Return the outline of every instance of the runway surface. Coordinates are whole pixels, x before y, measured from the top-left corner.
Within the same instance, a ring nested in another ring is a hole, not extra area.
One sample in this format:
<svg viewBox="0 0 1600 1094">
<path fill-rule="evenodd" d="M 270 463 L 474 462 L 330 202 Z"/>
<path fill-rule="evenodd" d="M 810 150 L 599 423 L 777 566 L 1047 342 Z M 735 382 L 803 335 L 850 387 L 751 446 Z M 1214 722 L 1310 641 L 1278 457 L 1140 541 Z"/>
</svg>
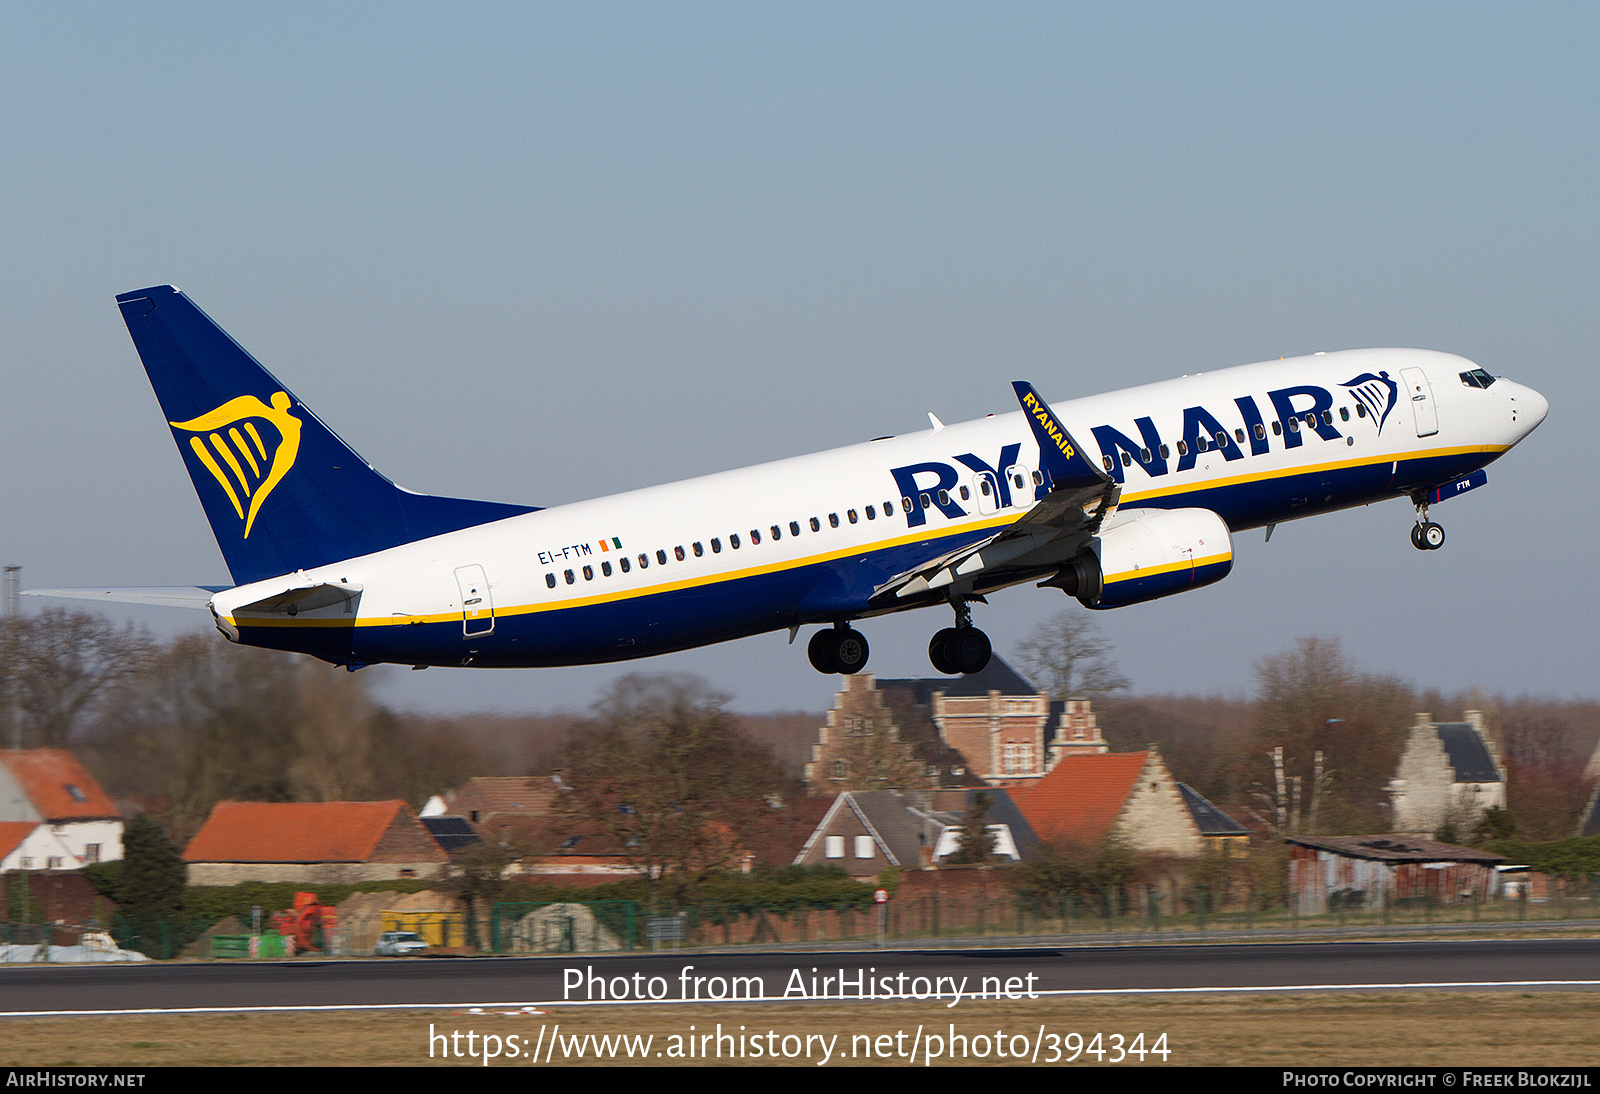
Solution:
<svg viewBox="0 0 1600 1094">
<path fill-rule="evenodd" d="M 663 1002 L 747 998 L 794 1002 L 824 999 L 950 997 L 959 990 L 965 999 L 1011 992 L 1061 993 L 1419 987 L 1483 990 L 1600 990 L 1600 939 L 1496 940 L 992 949 L 794 953 L 707 953 L 447 959 L 443 958 L 94 966 L 0 967 L 0 1015 L 157 1009 L 451 1006 L 614 1001 L 616 996 Z"/>
</svg>

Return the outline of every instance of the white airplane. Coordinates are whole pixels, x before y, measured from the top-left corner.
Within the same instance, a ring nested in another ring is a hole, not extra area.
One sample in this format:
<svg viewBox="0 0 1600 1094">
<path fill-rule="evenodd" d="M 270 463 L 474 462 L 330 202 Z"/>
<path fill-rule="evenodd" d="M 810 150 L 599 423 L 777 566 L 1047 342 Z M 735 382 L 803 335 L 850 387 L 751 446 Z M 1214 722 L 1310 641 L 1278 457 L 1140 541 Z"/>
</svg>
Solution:
<svg viewBox="0 0 1600 1094">
<path fill-rule="evenodd" d="M 929 659 L 942 674 L 975 673 L 989 662 L 990 641 L 971 621 L 971 606 L 991 591 L 1029 581 L 1062 590 L 1093 610 L 1124 606 L 1211 584 L 1232 569 L 1231 534 L 1398 496 L 1416 505 L 1413 545 L 1432 551 L 1445 539 L 1428 506 L 1485 483 L 1484 467 L 1533 431 L 1549 410 L 1542 395 L 1446 353 L 1396 348 L 1334 352 L 1239 367 L 1051 404 L 1017 381 L 1020 411 L 929 430 L 549 509 L 413 494 L 379 474 L 178 290 L 164 285 L 116 297 L 236 586 L 147 589 L 37 590 L 33 593 L 209 608 L 219 630 L 233 642 L 311 654 L 353 670 L 372 663 L 503 667 L 589 664 L 644 657 L 766 632 L 822 624 L 809 643 L 809 660 L 822 673 L 857 673 L 868 663 L 868 644 L 853 621 L 940 603 L 953 610 L 955 623 L 932 636 Z"/>
</svg>

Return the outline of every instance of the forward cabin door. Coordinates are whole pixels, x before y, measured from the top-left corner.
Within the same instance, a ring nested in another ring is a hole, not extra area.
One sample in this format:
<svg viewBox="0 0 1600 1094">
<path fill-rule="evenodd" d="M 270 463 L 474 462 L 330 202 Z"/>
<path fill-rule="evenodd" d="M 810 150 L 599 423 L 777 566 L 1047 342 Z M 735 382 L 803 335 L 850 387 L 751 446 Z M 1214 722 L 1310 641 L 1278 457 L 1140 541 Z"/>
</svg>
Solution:
<svg viewBox="0 0 1600 1094">
<path fill-rule="evenodd" d="M 1401 376 L 1411 403 L 1415 418 L 1417 434 L 1419 438 L 1435 435 L 1438 431 L 1438 423 L 1436 405 L 1432 399 L 1431 388 L 1423 370 L 1419 368 L 1406 368 L 1401 370 Z"/>
<path fill-rule="evenodd" d="M 464 637 L 469 638 L 490 634 L 494 628 L 494 618 L 491 594 L 485 572 L 481 565 L 472 564 L 456 568 L 455 573 L 462 600 Z"/>
</svg>

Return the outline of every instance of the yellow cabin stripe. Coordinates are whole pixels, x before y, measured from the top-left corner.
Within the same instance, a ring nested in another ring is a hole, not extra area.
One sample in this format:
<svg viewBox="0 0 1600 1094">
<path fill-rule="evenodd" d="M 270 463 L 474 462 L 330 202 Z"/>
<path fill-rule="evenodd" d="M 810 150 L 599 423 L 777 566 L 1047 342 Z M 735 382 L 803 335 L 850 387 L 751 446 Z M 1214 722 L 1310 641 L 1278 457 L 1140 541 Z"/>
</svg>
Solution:
<svg viewBox="0 0 1600 1094">
<path fill-rule="evenodd" d="M 494 606 L 494 618 L 571 609 L 673 592 L 782 571 L 924 541 L 935 541 L 974 531 L 1001 527 L 1020 521 L 1028 511 L 988 517 L 935 535 L 926 530 L 795 559 L 642 587 L 537 604 Z M 1418 453 L 1365 457 L 1242 475 L 1199 483 L 1192 482 L 1135 493 L 1124 493 L 1118 505 L 1149 499 L 1337 469 L 1451 455 L 1505 452 L 1509 446 L 1488 445 L 1447 448 Z M 415 616 L 357 617 L 354 626 L 377 627 L 456 622 L 462 619 L 461 609 L 446 613 Z M 229 616 L 231 623 L 264 627 L 345 627 L 353 625 L 346 619 L 299 619 Z M 1122 580 L 1224 561 L 1232 557 L 1230 553 L 1143 570 Z"/>
</svg>

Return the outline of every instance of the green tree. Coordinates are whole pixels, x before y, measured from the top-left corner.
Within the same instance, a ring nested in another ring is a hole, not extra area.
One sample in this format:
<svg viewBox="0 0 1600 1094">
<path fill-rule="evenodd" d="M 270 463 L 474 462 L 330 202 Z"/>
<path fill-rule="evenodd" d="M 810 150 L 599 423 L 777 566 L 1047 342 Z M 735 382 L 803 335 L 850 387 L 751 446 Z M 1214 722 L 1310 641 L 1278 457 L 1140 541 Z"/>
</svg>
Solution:
<svg viewBox="0 0 1600 1094">
<path fill-rule="evenodd" d="M 187 879 L 187 868 L 178 850 L 158 823 L 148 814 L 141 813 L 126 825 L 123 837 L 123 863 L 121 884 L 118 896 L 121 913 L 136 934 L 135 948 L 153 957 L 170 957 L 180 941 L 184 891 Z"/>
<path fill-rule="evenodd" d="M 990 794 L 980 791 L 971 795 L 969 804 L 963 816 L 959 836 L 959 848 L 944 859 L 946 863 L 959 865 L 988 863 L 993 855 L 996 841 L 995 835 L 987 826 L 987 815 L 990 803 Z"/>
</svg>

